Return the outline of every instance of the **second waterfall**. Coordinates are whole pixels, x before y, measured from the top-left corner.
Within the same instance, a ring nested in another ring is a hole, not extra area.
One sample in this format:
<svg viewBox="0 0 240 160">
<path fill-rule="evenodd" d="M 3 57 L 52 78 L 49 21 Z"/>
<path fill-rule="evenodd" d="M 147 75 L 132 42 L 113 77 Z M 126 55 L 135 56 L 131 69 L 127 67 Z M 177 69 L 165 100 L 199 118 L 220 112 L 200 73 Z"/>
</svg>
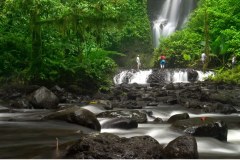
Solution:
<svg viewBox="0 0 240 160">
<path fill-rule="evenodd" d="M 154 48 L 158 47 L 160 38 L 168 36 L 175 31 L 182 28 L 182 27 L 188 19 L 188 17 L 191 12 L 196 6 L 196 0 L 149 0 L 149 3 L 150 17 L 152 24 L 153 38 Z"/>
</svg>

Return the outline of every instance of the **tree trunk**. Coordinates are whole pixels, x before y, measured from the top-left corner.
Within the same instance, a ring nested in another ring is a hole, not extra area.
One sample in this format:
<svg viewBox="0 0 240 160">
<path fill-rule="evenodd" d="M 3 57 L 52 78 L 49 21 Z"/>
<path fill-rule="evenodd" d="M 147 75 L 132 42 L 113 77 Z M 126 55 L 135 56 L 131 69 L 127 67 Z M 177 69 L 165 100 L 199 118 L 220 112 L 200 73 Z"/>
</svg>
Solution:
<svg viewBox="0 0 240 160">
<path fill-rule="evenodd" d="M 33 77 L 31 77 L 35 80 L 39 78 L 39 72 L 41 67 L 42 61 L 42 46 L 41 29 L 40 18 L 39 11 L 36 7 L 32 12 L 31 15 L 32 39 L 32 50 L 31 55 L 30 70 Z"/>
</svg>

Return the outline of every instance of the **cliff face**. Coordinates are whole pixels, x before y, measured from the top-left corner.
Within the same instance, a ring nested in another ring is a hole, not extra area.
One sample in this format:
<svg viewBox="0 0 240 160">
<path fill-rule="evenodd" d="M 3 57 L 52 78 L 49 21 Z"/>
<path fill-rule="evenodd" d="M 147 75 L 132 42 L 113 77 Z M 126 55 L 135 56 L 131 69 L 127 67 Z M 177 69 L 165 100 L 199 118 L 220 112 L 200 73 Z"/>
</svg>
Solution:
<svg viewBox="0 0 240 160">
<path fill-rule="evenodd" d="M 165 0 L 148 0 L 147 5 L 148 10 L 148 14 L 150 21 L 156 20 L 157 19 L 159 14 L 160 14 L 161 6 L 163 6 L 163 2 L 164 4 Z"/>
</svg>

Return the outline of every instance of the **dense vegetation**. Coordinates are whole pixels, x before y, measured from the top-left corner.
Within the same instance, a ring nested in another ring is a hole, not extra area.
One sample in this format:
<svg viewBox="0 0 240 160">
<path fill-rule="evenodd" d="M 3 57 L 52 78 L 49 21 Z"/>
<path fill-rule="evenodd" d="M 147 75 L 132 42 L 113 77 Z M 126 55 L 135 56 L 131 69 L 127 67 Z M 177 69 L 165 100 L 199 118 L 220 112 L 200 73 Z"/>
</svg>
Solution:
<svg viewBox="0 0 240 160">
<path fill-rule="evenodd" d="M 236 84 L 240 84 L 240 66 L 237 66 L 231 69 L 225 70 L 223 69 L 225 68 L 222 68 L 218 70 L 216 70 L 216 75 L 214 77 L 210 77 L 210 79 L 211 79 L 218 83 Z"/>
<path fill-rule="evenodd" d="M 129 68 L 134 68 L 136 54 L 140 54 L 144 67 L 148 67 L 152 51 L 150 23 L 147 14 L 147 0 L 46 0 L 1 0 L 0 5 L 0 83 L 6 83 L 10 82 L 25 83 L 54 84 L 77 84 L 88 88 L 95 89 L 104 88 L 112 82 L 111 78 L 117 68 L 117 64 Z M 230 62 L 232 55 L 240 56 L 240 9 L 239 0 L 199 0 L 198 8 L 192 13 L 189 21 L 183 30 L 179 31 L 167 38 L 161 39 L 160 46 L 155 50 L 153 58 L 152 64 L 157 65 L 159 54 L 166 54 L 169 67 L 193 67 L 198 68 L 202 67 L 199 60 L 202 52 L 206 52 L 209 58 L 206 67 L 216 68 L 217 67 L 229 68 L 231 66 Z M 225 69 L 219 69 L 220 74 Z"/>
<path fill-rule="evenodd" d="M 150 49 L 151 45 L 150 28 L 146 13 L 146 0 L 140 0 L 67 0 L 3 0 L 0 3 L 0 74 L 1 82 L 41 83 L 49 84 L 54 83 L 75 83 L 95 89 L 106 86 L 111 82 L 110 75 L 114 73 L 117 65 L 110 57 L 113 55 L 124 55 L 118 52 L 126 53 L 122 48 L 129 49 L 126 45 L 132 42 L 136 43 L 145 42 Z"/>
<path fill-rule="evenodd" d="M 200 0 L 197 8 L 192 14 L 189 21 L 183 30 L 179 31 L 167 38 L 161 40 L 160 45 L 155 51 L 153 62 L 156 65 L 160 54 L 165 54 L 168 58 L 168 63 L 170 67 L 190 67 L 201 68 L 200 57 L 202 52 L 206 52 L 209 58 L 208 63 L 208 68 L 224 67 L 229 68 L 231 65 L 231 58 L 233 55 L 240 56 L 240 4 L 239 0 Z"/>
</svg>

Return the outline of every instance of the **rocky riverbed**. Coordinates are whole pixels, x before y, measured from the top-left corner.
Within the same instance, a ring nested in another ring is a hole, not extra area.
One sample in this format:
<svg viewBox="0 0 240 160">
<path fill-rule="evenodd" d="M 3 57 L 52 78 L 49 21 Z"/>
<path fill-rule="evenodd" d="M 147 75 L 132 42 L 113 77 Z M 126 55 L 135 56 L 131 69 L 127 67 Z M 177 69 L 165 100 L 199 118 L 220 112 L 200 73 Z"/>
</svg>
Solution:
<svg viewBox="0 0 240 160">
<path fill-rule="evenodd" d="M 38 117 L 6 118 L 1 118 L 1 121 L 44 121 L 53 120 L 62 121 L 83 126 L 96 131 L 93 133 L 83 133 L 79 132 L 79 140 L 64 148 L 58 158 L 130 158 L 198 158 L 198 149 L 195 137 L 212 137 L 220 141 L 226 142 L 228 131 L 230 124 L 220 119 L 209 117 L 192 118 L 186 113 L 173 115 L 166 120 L 161 117 L 155 116 L 150 109 L 145 109 L 146 105 L 152 108 L 158 108 L 165 104 L 170 105 L 179 105 L 185 107 L 185 109 L 197 114 L 206 113 L 231 114 L 238 113 L 236 107 L 240 106 L 240 87 L 224 84 L 216 84 L 211 82 L 169 83 L 157 82 L 156 77 L 149 80 L 149 84 L 145 85 L 123 83 L 112 87 L 108 93 L 103 93 L 99 92 L 93 95 L 86 96 L 81 94 L 81 89 L 74 85 L 69 86 L 64 88 L 57 86 L 47 88 L 43 86 L 23 86 L 17 85 L 5 86 L 0 89 L 0 95 L 1 103 L 5 106 L 0 109 L 0 113 L 16 113 L 20 109 L 46 109 L 51 111 L 40 115 Z M 177 132 L 185 134 L 185 136 L 181 136 L 166 144 L 161 144 L 153 138 L 149 136 L 137 136 L 130 138 L 125 138 L 109 133 L 101 133 L 101 128 L 116 128 L 129 130 L 130 129 L 137 128 L 139 124 L 148 124 L 146 123 L 166 124 L 170 124 L 172 129 Z M 91 104 L 107 110 L 99 113 L 93 113 L 81 106 Z M 105 123 L 98 123 L 101 118 L 110 119 Z M 154 120 L 149 123 L 149 117 Z"/>
</svg>

